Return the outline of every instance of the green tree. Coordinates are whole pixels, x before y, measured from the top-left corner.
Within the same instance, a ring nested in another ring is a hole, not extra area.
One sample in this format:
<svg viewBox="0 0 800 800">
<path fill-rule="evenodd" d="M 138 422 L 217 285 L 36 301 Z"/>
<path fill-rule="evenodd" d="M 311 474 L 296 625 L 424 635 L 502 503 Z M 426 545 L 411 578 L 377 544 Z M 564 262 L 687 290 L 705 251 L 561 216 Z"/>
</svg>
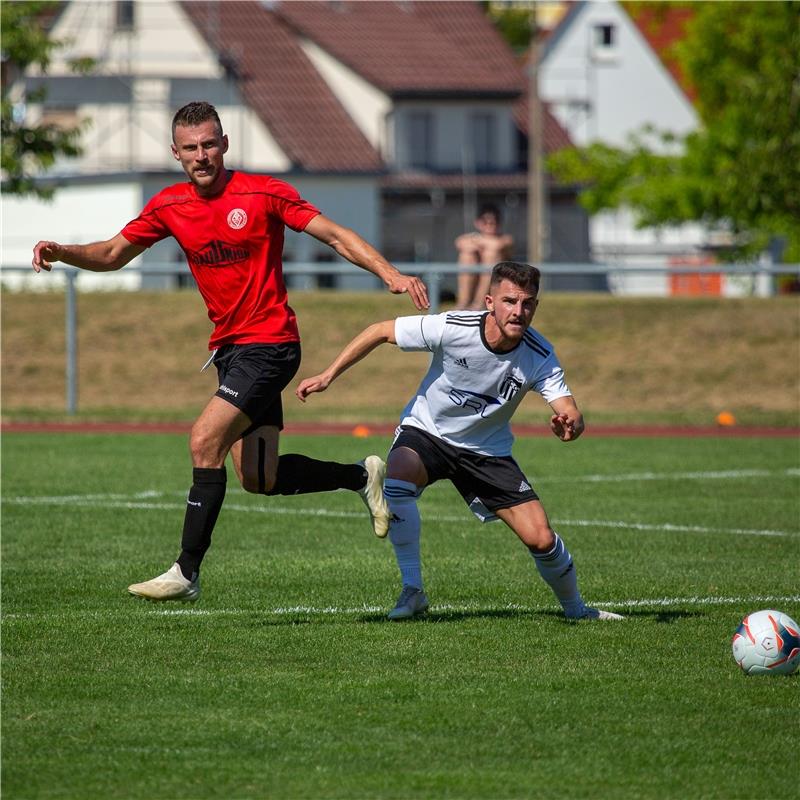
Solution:
<svg viewBox="0 0 800 800">
<path fill-rule="evenodd" d="M 729 257 L 741 257 L 761 251 L 774 236 L 786 240 L 785 261 L 800 261 L 800 2 L 720 2 L 691 4 L 694 11 L 685 39 L 675 46 L 675 55 L 696 90 L 696 106 L 702 126 L 681 140 L 665 132 L 644 130 L 632 137 L 628 148 L 615 148 L 599 142 L 582 149 L 572 148 L 553 155 L 547 165 L 559 179 L 587 184 L 580 200 L 591 213 L 627 205 L 635 211 L 640 227 L 698 221 L 730 229 L 737 243 Z M 678 146 L 679 155 L 655 155 L 651 136 Z"/>
<path fill-rule="evenodd" d="M 59 156 L 76 157 L 82 153 L 79 142 L 86 123 L 69 128 L 51 124 L 28 125 L 25 119 L 25 107 L 29 104 L 41 103 L 45 97 L 44 89 L 33 90 L 12 98 L 11 93 L 17 79 L 21 77 L 29 66 L 36 65 L 45 73 L 54 53 L 68 42 L 51 39 L 43 24 L 43 17 L 59 4 L 51 2 L 24 1 L 0 2 L 0 23 L 2 27 L 2 47 L 3 73 L 1 119 L 0 126 L 2 138 L 0 167 L 2 167 L 4 192 L 23 195 L 32 194 L 46 198 L 52 196 L 54 190 L 37 185 L 36 177 L 51 167 Z M 94 65 L 90 59 L 77 59 L 70 64 L 75 72 L 85 72 Z"/>
<path fill-rule="evenodd" d="M 503 37 L 516 53 L 522 53 L 528 48 L 531 39 L 535 4 L 533 2 L 521 3 L 498 2 L 484 2 L 486 14 Z"/>
</svg>

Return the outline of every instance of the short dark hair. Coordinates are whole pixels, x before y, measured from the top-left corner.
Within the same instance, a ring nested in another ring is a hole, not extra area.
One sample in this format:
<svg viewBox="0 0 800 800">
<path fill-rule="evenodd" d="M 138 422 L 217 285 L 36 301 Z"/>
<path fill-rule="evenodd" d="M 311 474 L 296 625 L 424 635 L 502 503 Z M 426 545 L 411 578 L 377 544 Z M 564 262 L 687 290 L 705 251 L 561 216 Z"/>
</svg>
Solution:
<svg viewBox="0 0 800 800">
<path fill-rule="evenodd" d="M 492 214 L 499 223 L 501 219 L 501 215 L 499 207 L 493 203 L 488 202 L 483 204 L 478 208 L 477 218 L 481 217 L 485 214 Z"/>
<path fill-rule="evenodd" d="M 222 135 L 222 125 L 215 107 L 210 103 L 203 101 L 195 101 L 185 105 L 176 112 L 172 121 L 172 135 L 174 140 L 177 126 L 192 127 L 197 126 L 210 120 L 216 124 L 220 135 Z"/>
<path fill-rule="evenodd" d="M 496 264 L 492 270 L 491 281 L 492 286 L 499 284 L 504 279 L 508 280 L 520 288 L 530 292 L 534 295 L 538 295 L 541 276 L 540 270 L 536 267 L 526 264 L 510 261 L 504 261 Z"/>
</svg>

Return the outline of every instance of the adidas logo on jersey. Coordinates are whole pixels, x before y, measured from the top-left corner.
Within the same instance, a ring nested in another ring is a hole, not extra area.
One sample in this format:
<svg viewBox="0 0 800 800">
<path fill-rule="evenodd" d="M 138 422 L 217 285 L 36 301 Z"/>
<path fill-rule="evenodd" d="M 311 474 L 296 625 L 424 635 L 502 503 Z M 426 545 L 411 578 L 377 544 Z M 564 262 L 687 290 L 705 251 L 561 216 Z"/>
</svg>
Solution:
<svg viewBox="0 0 800 800">
<path fill-rule="evenodd" d="M 523 493 L 523 492 L 532 491 L 532 490 L 531 486 L 527 483 L 528 482 L 522 481 L 518 490 L 518 492 Z"/>
<path fill-rule="evenodd" d="M 468 369 L 470 367 L 469 366 L 465 358 L 459 358 L 455 360 L 455 364 L 458 366 Z"/>
</svg>

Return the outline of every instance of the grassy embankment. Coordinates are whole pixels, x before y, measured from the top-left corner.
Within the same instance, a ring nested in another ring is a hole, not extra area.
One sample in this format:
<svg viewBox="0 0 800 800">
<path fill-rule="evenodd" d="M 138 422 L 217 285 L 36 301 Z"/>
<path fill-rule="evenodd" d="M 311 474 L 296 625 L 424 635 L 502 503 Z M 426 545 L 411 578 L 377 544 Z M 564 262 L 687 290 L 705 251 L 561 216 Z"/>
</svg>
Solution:
<svg viewBox="0 0 800 800">
<path fill-rule="evenodd" d="M 544 295 L 534 325 L 555 344 L 572 389 L 588 417 L 596 422 L 711 424 L 721 410 L 733 412 L 741 424 L 798 425 L 800 414 L 800 297 L 726 299 L 639 299 L 594 295 Z M 79 295 L 79 417 L 84 419 L 191 420 L 216 386 L 213 369 L 200 374 L 210 327 L 200 296 L 193 291 L 166 293 L 95 293 Z M 2 382 L 3 419 L 62 419 L 65 391 L 64 295 L 60 293 L 2 293 Z M 286 396 L 287 419 L 359 422 L 393 421 L 423 374 L 427 361 L 426 354 L 406 354 L 386 345 L 342 377 L 331 390 L 303 405 Z M 351 337 L 370 322 L 415 311 L 407 299 L 383 294 L 294 293 L 291 299 L 299 317 L 305 355 L 298 378 L 322 369 Z M 517 417 L 519 422 L 544 423 L 547 408 L 535 397 L 526 402 Z"/>
</svg>

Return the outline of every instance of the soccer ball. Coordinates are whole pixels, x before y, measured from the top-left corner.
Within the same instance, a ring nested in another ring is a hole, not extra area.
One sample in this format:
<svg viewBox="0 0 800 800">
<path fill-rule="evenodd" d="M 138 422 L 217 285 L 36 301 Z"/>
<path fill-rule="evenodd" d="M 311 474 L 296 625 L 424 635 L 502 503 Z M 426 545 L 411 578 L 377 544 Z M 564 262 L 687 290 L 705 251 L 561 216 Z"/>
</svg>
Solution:
<svg viewBox="0 0 800 800">
<path fill-rule="evenodd" d="M 800 627 L 787 615 L 775 610 L 762 610 L 747 615 L 739 626 L 732 639 L 733 658 L 746 674 L 777 674 L 790 675 L 800 666 Z"/>
</svg>

